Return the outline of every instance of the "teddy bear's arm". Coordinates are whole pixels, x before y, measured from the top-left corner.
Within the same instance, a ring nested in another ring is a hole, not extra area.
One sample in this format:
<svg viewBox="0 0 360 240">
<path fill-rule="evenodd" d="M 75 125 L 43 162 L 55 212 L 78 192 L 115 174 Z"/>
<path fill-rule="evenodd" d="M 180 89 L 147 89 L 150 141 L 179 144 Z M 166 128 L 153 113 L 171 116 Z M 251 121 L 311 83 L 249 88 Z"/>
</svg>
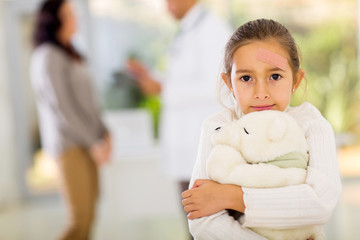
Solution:
<svg viewBox="0 0 360 240">
<path fill-rule="evenodd" d="M 225 145 L 217 145 L 212 151 L 209 156 L 208 163 L 208 172 L 209 178 L 220 183 L 224 183 L 224 181 L 229 174 L 235 166 L 240 164 L 245 164 L 246 162 L 238 151 L 232 147 Z"/>
<path fill-rule="evenodd" d="M 241 185 L 239 186 L 248 187 L 261 188 L 280 187 L 304 183 L 306 176 L 306 170 L 301 168 L 281 168 L 271 164 L 261 163 L 257 164 L 238 164 L 232 168 L 232 169 L 222 183 Z"/>
</svg>

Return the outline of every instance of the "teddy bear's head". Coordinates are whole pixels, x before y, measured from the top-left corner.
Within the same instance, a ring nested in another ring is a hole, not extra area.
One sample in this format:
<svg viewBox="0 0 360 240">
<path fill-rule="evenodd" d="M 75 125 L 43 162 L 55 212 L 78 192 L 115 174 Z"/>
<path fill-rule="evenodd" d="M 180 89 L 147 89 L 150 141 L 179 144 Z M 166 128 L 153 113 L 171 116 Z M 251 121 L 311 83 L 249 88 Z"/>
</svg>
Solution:
<svg viewBox="0 0 360 240">
<path fill-rule="evenodd" d="M 306 153 L 308 150 L 308 146 L 302 130 L 293 117 L 286 113 L 279 111 L 268 110 L 266 111 L 253 112 L 245 115 L 240 119 L 226 124 L 217 128 L 212 138 L 214 144 L 228 145 L 238 150 L 246 160 L 247 162 L 252 163 L 266 162 L 292 152 Z"/>
</svg>

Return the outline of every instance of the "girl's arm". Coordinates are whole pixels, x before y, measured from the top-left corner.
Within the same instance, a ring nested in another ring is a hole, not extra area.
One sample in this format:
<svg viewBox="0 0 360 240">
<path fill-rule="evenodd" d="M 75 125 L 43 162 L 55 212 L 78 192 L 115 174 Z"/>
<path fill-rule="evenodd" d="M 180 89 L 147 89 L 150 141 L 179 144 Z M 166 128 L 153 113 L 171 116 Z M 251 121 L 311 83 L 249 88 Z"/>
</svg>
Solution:
<svg viewBox="0 0 360 240">
<path fill-rule="evenodd" d="M 244 222 L 241 227 L 223 210 L 213 215 L 206 217 L 209 214 L 219 209 L 227 208 L 225 203 L 223 206 L 218 206 L 213 209 L 203 210 L 193 215 L 200 218 L 189 221 L 190 230 L 197 239 L 203 239 L 198 237 L 206 236 L 209 239 L 217 239 L 218 234 L 223 234 L 222 229 L 226 229 L 228 232 L 235 233 L 231 236 L 238 234 L 250 234 L 247 239 L 253 239 L 250 236 L 254 237 L 253 232 L 246 231 L 242 226 L 250 227 L 286 228 L 303 226 L 313 224 L 323 224 L 329 219 L 341 193 L 341 185 L 337 163 L 336 150 L 333 131 L 329 123 L 318 113 L 316 118 L 298 120 L 299 124 L 303 126 L 310 148 L 310 160 L 308 170 L 306 184 L 279 188 L 266 189 L 242 188 L 244 192 L 245 214 Z M 211 130 L 216 124 L 209 127 L 204 127 L 202 137 L 199 154 L 192 178 L 192 184 L 197 179 L 207 179 L 206 166 L 206 158 L 211 150 L 210 136 Z M 254 239 L 261 239 L 258 235 Z M 239 203 L 243 200 L 239 198 Z M 228 239 L 232 239 L 230 235 Z"/>
<path fill-rule="evenodd" d="M 240 186 L 232 185 L 222 184 L 206 179 L 197 179 L 191 189 L 186 191 L 182 194 L 184 209 L 187 214 L 188 212 L 188 219 L 195 219 L 200 217 L 207 216 L 214 214 L 222 210 L 227 209 L 232 209 L 243 213 L 245 209 L 244 201 L 242 201 L 243 197 L 243 192 Z"/>
<path fill-rule="evenodd" d="M 257 240 L 265 240 L 267 239 L 246 228 L 242 227 L 239 222 L 229 215 L 225 209 L 228 208 L 243 211 L 244 204 L 242 204 L 241 199 L 242 192 L 241 187 L 233 185 L 222 185 L 209 180 L 206 171 L 206 159 L 210 152 L 212 147 L 210 140 L 210 136 L 213 130 L 218 126 L 219 122 L 211 122 L 207 121 L 203 126 L 200 144 L 200 147 L 191 182 L 192 190 L 183 192 L 185 196 L 184 201 L 191 199 L 194 199 L 198 203 L 199 211 L 195 210 L 196 206 L 188 207 L 193 210 L 189 216 L 189 224 L 190 232 L 196 240 L 212 240 L 225 239 L 234 240 L 238 239 Z M 185 207 L 185 210 L 189 211 L 190 210 Z"/>
<path fill-rule="evenodd" d="M 251 227 L 259 227 L 280 228 L 296 227 L 308 225 L 320 225 L 326 223 L 329 219 L 341 193 L 341 183 L 338 169 L 335 143 L 333 130 L 328 122 L 318 113 L 311 111 L 312 116 L 310 120 L 305 117 L 298 119 L 298 123 L 302 126 L 305 132 L 309 147 L 309 152 L 310 158 L 307 176 L 305 184 L 298 185 L 280 188 L 265 189 L 243 188 L 244 194 L 244 201 L 246 206 L 244 226 Z M 308 112 L 302 114 L 307 116 Z"/>
</svg>

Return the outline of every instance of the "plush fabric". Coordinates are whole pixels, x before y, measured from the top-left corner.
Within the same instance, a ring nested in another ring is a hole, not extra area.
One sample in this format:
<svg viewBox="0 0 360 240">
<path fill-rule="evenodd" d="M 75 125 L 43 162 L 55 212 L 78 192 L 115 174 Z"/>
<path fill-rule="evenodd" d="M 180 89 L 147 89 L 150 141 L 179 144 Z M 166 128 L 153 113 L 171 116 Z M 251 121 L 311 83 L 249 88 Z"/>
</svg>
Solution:
<svg viewBox="0 0 360 240">
<path fill-rule="evenodd" d="M 234 240 L 242 239 L 251 240 L 267 240 L 249 228 L 261 227 L 280 229 L 296 228 L 311 225 L 323 225 L 329 220 L 336 205 L 341 195 L 342 186 L 338 166 L 334 133 L 330 124 L 312 104 L 306 102 L 296 107 L 288 107 L 285 111 L 297 121 L 305 135 L 309 148 L 309 160 L 306 179 L 304 184 L 300 184 L 277 188 L 251 188 L 241 187 L 244 193 L 243 198 L 245 205 L 245 213 L 241 223 L 228 214 L 227 210 L 223 210 L 218 213 L 189 221 L 189 226 L 191 233 L 196 240 L 217 240 L 221 239 Z M 234 109 L 226 109 L 208 118 L 203 125 L 199 149 L 190 184 L 191 187 L 197 179 L 209 179 L 209 174 L 207 170 L 209 155 L 215 147 L 211 139 L 215 128 L 244 117 L 238 107 L 234 105 Z"/>
<path fill-rule="evenodd" d="M 309 158 L 308 151 L 309 150 L 305 136 L 301 128 L 293 117 L 286 113 L 278 111 L 262 111 L 248 114 L 237 120 L 218 127 L 214 131 L 212 138 L 214 148 L 209 156 L 208 165 L 208 171 L 210 179 L 225 184 L 236 184 L 244 187 L 261 188 L 269 188 L 282 187 L 305 183 L 307 166 Z M 252 228 L 252 230 L 272 240 L 285 239 L 292 240 L 296 239 L 303 240 L 307 239 L 311 237 L 317 240 L 324 239 L 322 232 L 317 226 L 308 226 L 306 227 L 280 230 L 268 228 Z"/>
<path fill-rule="evenodd" d="M 282 168 L 293 167 L 306 169 L 307 167 L 308 158 L 309 158 L 308 154 L 297 152 L 291 152 L 286 154 L 269 161 L 267 162 L 269 163 Z"/>
</svg>

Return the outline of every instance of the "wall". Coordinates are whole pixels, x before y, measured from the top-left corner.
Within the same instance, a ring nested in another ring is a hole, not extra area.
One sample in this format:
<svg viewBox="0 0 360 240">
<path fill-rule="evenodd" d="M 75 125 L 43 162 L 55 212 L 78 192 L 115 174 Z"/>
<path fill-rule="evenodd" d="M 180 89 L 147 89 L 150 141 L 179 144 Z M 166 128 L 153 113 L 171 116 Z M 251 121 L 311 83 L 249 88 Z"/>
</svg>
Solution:
<svg viewBox="0 0 360 240">
<path fill-rule="evenodd" d="M 11 101 L 9 81 L 6 48 L 6 38 L 2 37 L 0 39 L 0 155 L 0 203 L 0 209 L 6 205 L 12 204 L 18 201 L 20 197 L 19 184 L 16 175 L 17 163 L 15 160 L 15 154 L 14 131 L 12 106 Z M 0 5 L 0 36 L 5 36 L 4 4 L 3 1 Z"/>
</svg>

